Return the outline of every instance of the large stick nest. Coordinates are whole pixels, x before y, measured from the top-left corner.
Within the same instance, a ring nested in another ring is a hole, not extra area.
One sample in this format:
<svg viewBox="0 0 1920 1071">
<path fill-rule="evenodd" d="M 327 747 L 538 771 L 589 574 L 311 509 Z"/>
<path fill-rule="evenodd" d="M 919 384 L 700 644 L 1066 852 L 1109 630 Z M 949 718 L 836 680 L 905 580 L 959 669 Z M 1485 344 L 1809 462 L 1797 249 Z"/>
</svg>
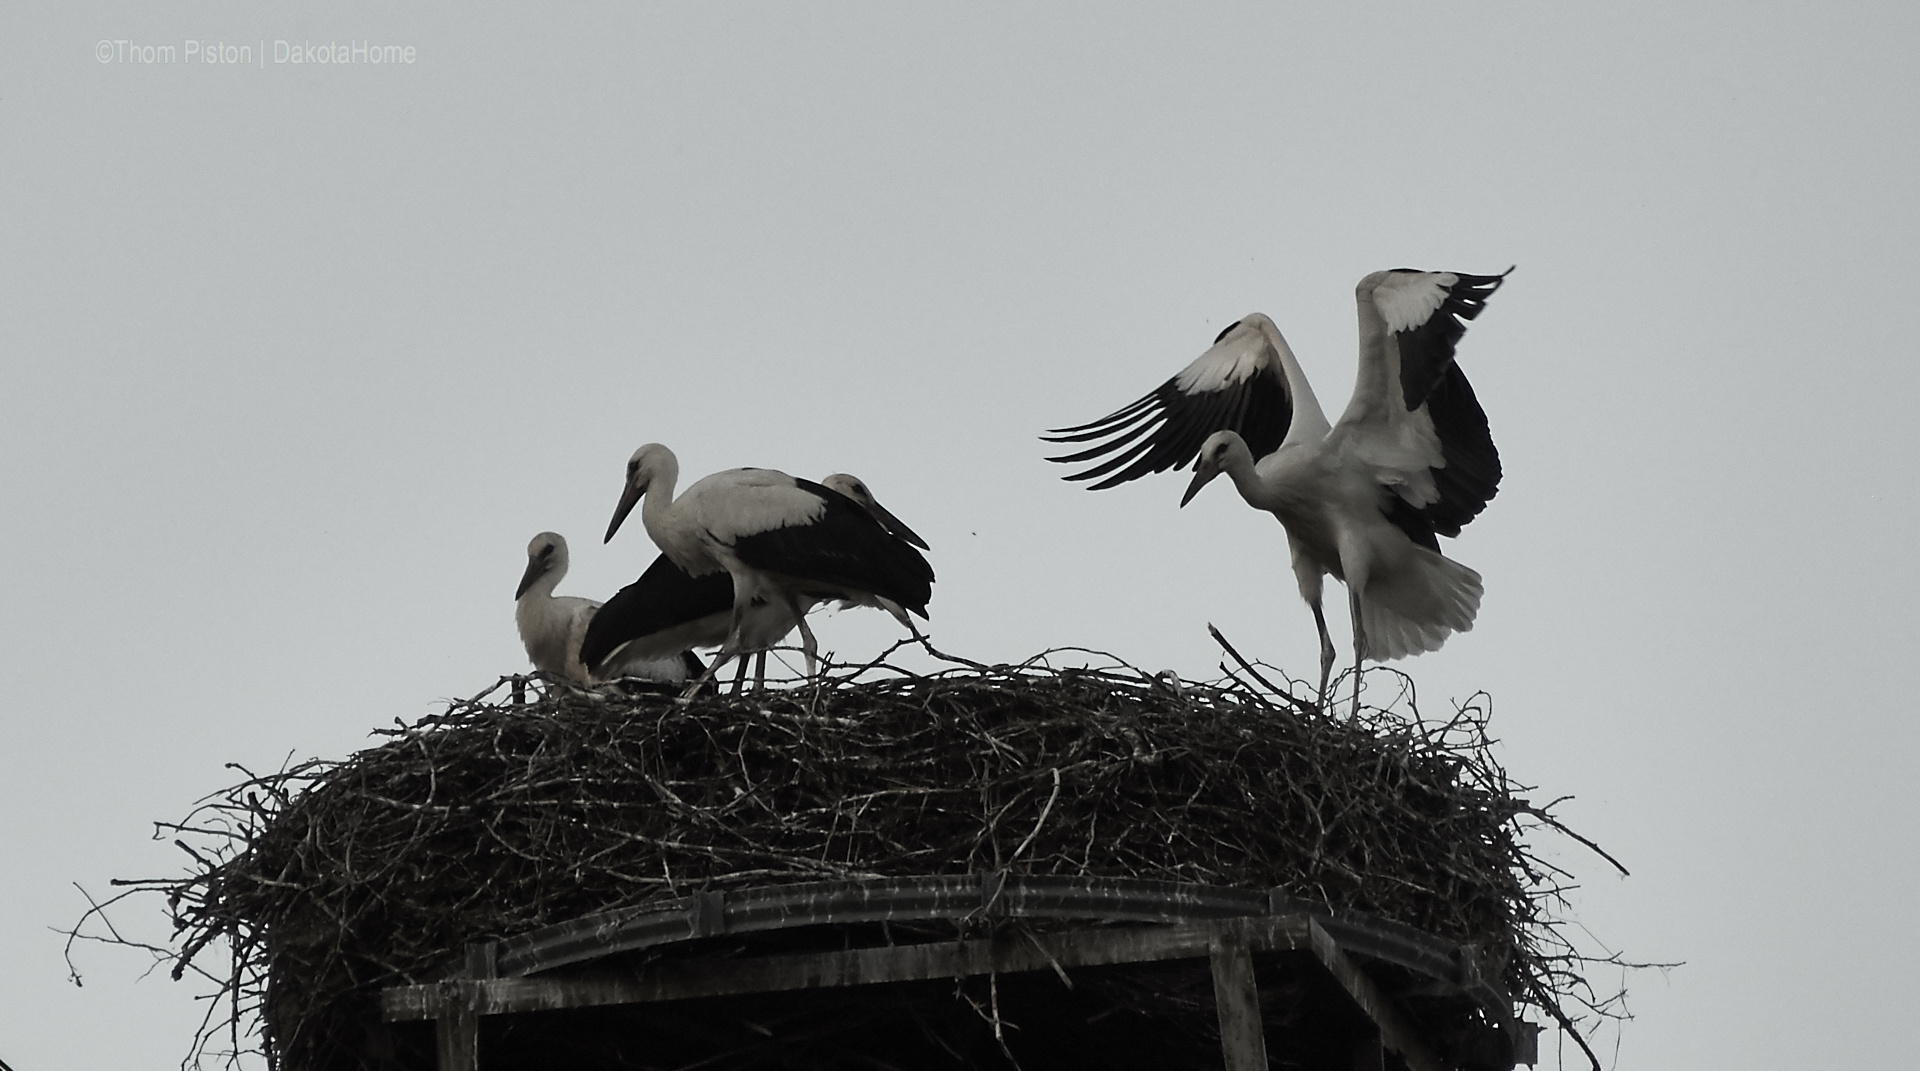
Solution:
<svg viewBox="0 0 1920 1071">
<path fill-rule="evenodd" d="M 700 891 L 833 879 L 997 871 L 1043 875 L 1133 877 L 1284 890 L 1298 899 L 1391 920 L 1481 949 L 1487 974 L 1566 1024 L 1560 1006 L 1601 1012 L 1557 930 L 1558 872 L 1532 856 L 1521 834 L 1549 817 L 1526 802 L 1491 755 L 1483 700 L 1436 722 L 1420 718 L 1405 685 L 1392 710 L 1322 713 L 1249 674 L 1204 686 L 1126 668 L 1053 670 L 1039 659 L 1019 667 L 973 667 L 926 675 L 870 667 L 807 685 L 738 696 L 610 696 L 548 686 L 516 703 L 502 686 L 417 723 L 382 732 L 385 742 L 342 761 L 313 761 L 245 781 L 208 799 L 178 830 L 195 866 L 186 877 L 123 883 L 168 894 L 177 934 L 168 955 L 177 978 L 210 943 L 227 942 L 232 960 L 212 978 L 228 1013 L 211 1016 L 193 1058 L 257 1046 L 279 1066 L 300 1071 L 398 1067 L 375 1003 L 380 987 L 439 978 L 467 942 L 509 936 L 599 910 L 657 903 Z"/>
</svg>

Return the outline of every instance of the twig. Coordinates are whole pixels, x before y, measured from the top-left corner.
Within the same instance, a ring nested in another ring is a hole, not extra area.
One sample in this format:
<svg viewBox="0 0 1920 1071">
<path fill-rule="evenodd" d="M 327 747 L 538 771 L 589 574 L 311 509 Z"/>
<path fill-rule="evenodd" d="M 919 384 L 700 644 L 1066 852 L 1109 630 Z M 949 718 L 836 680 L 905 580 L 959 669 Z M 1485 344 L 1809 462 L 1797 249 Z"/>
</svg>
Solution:
<svg viewBox="0 0 1920 1071">
<path fill-rule="evenodd" d="M 1297 712 L 1307 715 L 1315 713 L 1315 708 L 1292 695 L 1290 691 L 1280 689 L 1262 675 L 1236 650 L 1216 627 L 1210 623 L 1207 627 L 1210 634 L 1228 655 L 1232 657 L 1239 666 L 1276 696 L 1285 700 L 1294 707 Z"/>
<path fill-rule="evenodd" d="M 1009 863 L 1018 859 L 1033 841 L 1043 827 L 1057 800 L 1061 789 L 1061 780 L 1059 768 L 1055 766 L 1052 770 L 1052 791 L 1041 811 L 1033 828 L 1009 857 Z"/>
<path fill-rule="evenodd" d="M 1614 857 L 1603 849 L 1595 842 L 1573 831 L 1554 818 L 1544 809 L 1531 806 L 1519 800 L 1519 805 L 1517 809 L 1543 822 L 1562 834 L 1578 842 L 1603 858 L 1617 869 L 1622 876 L 1630 876 L 1629 870 Z"/>
</svg>

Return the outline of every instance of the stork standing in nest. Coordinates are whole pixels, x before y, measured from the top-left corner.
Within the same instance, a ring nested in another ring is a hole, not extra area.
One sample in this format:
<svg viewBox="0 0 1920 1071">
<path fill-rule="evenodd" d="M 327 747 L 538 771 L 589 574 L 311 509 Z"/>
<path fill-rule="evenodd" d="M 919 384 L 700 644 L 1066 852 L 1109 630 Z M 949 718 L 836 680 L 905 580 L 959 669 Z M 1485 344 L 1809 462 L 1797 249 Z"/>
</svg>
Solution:
<svg viewBox="0 0 1920 1071">
<path fill-rule="evenodd" d="M 1339 423 L 1329 425 L 1294 354 L 1270 318 L 1255 312 L 1221 332 L 1211 348 L 1155 391 L 1101 420 L 1049 433 L 1047 442 L 1097 442 L 1086 449 L 1049 460 L 1074 463 L 1105 459 L 1067 480 L 1101 479 L 1091 489 L 1102 489 L 1199 460 L 1181 506 L 1224 471 L 1249 506 L 1272 513 L 1286 531 L 1299 592 L 1312 609 L 1321 642 L 1320 697 L 1324 704 L 1335 652 L 1322 612 L 1322 579 L 1329 573 L 1347 584 L 1353 629 L 1356 709 L 1362 659 L 1387 660 L 1438 649 L 1451 633 L 1471 629 L 1481 600 L 1481 575 L 1439 553 L 1436 535 L 1456 536 L 1495 495 L 1502 471 L 1485 415 L 1455 358 L 1456 343 L 1506 277 L 1397 269 L 1369 274 L 1356 285 L 1360 349 L 1357 384 Z"/>
<path fill-rule="evenodd" d="M 637 580 L 618 591 L 592 619 L 579 653 L 588 673 L 605 680 L 622 660 L 667 658 L 696 647 L 723 646 L 733 625 L 733 585 L 731 575 L 724 571 L 694 577 L 662 553 Z M 782 603 L 762 599 L 752 602 L 743 621 L 740 643 L 742 652 L 754 652 L 755 688 L 764 687 L 767 649 L 777 645 L 800 624 Z M 849 474 L 837 473 L 820 480 L 820 486 L 845 496 L 861 507 L 886 533 L 919 549 L 930 549 L 925 541 L 878 502 L 864 482 Z M 736 692 L 743 688 L 748 659 L 741 657 L 733 684 Z M 794 600 L 803 617 L 820 600 L 806 596 Z"/>
<path fill-rule="evenodd" d="M 918 637 L 908 612 L 925 617 L 934 575 L 926 560 L 904 537 L 894 534 L 862 506 L 838 491 L 770 469 L 738 468 L 701 478 L 677 498 L 678 458 L 663 444 L 646 444 L 628 462 L 625 487 L 606 534 L 609 541 L 637 504 L 648 533 L 667 558 L 695 581 L 725 572 L 732 582 L 732 599 L 727 632 L 709 677 L 725 659 L 765 650 L 794 626 L 800 630 L 808 674 L 816 672 L 817 643 L 804 615 L 813 602 L 832 600 L 884 609 Z M 765 603 L 792 623 L 769 639 L 755 635 L 757 604 Z"/>
</svg>

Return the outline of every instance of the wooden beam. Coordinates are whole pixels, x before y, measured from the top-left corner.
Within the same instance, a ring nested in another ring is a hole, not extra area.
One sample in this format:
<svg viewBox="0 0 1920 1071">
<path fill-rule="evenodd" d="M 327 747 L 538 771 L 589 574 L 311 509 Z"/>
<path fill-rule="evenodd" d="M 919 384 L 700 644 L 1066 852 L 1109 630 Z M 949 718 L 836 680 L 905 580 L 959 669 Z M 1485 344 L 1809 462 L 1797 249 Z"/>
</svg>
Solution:
<svg viewBox="0 0 1920 1071">
<path fill-rule="evenodd" d="M 952 977 L 1209 956 L 1223 1016 L 1245 1013 L 1248 992 L 1238 980 L 1240 952 L 1214 944 L 1223 927 L 1245 927 L 1247 956 L 1283 948 L 1310 948 L 1366 1015 L 1379 1025 L 1386 1049 L 1399 1053 L 1414 1071 L 1438 1066 L 1402 1017 L 1348 954 L 1402 966 L 1469 996 L 1515 1041 L 1516 1057 L 1536 1059 L 1530 1025 L 1515 1022 L 1510 998 L 1482 973 L 1477 951 L 1396 923 L 1295 900 L 1280 890 L 1253 890 L 1135 879 L 974 873 L 816 882 L 726 892 L 704 891 L 679 900 L 589 915 L 502 941 L 475 945 L 448 979 L 473 983 L 457 1001 L 433 984 L 388 988 L 380 997 L 388 1020 L 442 1019 L 442 1046 L 478 1045 L 477 1031 L 459 1027 L 465 1018 L 522 1011 Z M 719 935 L 914 919 L 980 920 L 987 916 L 1142 924 L 1053 934 L 1038 940 L 984 940 L 730 960 L 659 959 L 639 975 L 576 973 L 609 956 Z"/>
<path fill-rule="evenodd" d="M 745 933 L 805 926 L 919 919 L 955 919 L 981 917 L 1096 918 L 1111 921 L 1174 923 L 1269 914 L 1266 892 L 1137 879 L 974 874 L 809 883 L 726 893 L 708 892 L 657 905 L 593 914 L 499 942 L 497 959 L 500 976 L 528 975 L 610 955 L 720 933 Z"/>
<path fill-rule="evenodd" d="M 1253 967 L 1249 935 L 1241 923 L 1225 923 L 1217 926 L 1209 947 L 1209 954 L 1225 1071 L 1267 1071 L 1268 1064 L 1259 996 Z"/>
<path fill-rule="evenodd" d="M 492 962 L 499 978 L 534 975 L 627 952 L 668 945 L 703 936 L 885 921 L 1002 917 L 1182 924 L 1246 917 L 1314 917 L 1343 949 L 1402 966 L 1460 990 L 1482 1006 L 1491 1021 L 1520 1042 L 1509 996 L 1483 977 L 1473 951 L 1406 926 L 1350 913 L 1330 914 L 1325 906 L 1297 900 L 1278 890 L 1253 890 L 1127 878 L 1063 877 L 976 872 L 968 874 L 825 881 L 724 892 L 706 892 L 669 902 L 588 915 L 497 942 Z"/>
<path fill-rule="evenodd" d="M 1184 925 L 1129 927 L 1015 938 L 987 939 L 726 960 L 659 960 L 637 975 L 508 978 L 460 983 L 460 994 L 471 996 L 473 1009 L 479 1016 L 767 992 L 977 976 L 985 974 L 1074 968 L 1210 956 L 1220 922 Z M 443 1017 L 449 996 L 445 983 L 388 988 L 381 993 L 382 1012 L 389 1022 Z M 1249 952 L 1308 947 L 1308 921 L 1294 918 L 1235 920 Z"/>
<path fill-rule="evenodd" d="M 1399 1054 L 1411 1071 L 1446 1071 L 1445 1067 L 1426 1047 L 1417 1033 L 1367 975 L 1341 949 L 1337 942 L 1315 920 L 1309 922 L 1309 943 L 1316 956 L 1375 1026 L 1385 1047 Z"/>
</svg>

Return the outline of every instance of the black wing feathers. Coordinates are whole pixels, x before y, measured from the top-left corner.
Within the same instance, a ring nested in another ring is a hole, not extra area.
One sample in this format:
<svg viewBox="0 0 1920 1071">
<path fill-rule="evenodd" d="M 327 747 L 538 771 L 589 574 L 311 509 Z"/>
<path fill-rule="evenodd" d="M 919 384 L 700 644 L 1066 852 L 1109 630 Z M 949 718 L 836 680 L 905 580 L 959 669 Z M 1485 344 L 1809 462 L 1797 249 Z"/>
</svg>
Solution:
<svg viewBox="0 0 1920 1071">
<path fill-rule="evenodd" d="M 1502 470 L 1485 414 L 1464 374 L 1455 362 L 1455 346 L 1466 330 L 1464 321 L 1476 318 L 1507 275 L 1480 276 L 1455 273 L 1459 279 L 1435 313 L 1419 326 L 1396 334 L 1404 401 L 1409 411 L 1425 403 L 1441 445 L 1445 466 L 1432 470 L 1439 499 L 1416 511 L 1395 496 L 1386 514 L 1416 542 L 1433 548 L 1432 533 L 1453 537 L 1482 510 L 1496 493 Z M 1414 520 L 1403 515 L 1410 512 L 1419 516 L 1417 525 L 1426 527 L 1425 537 L 1408 527 Z"/>
<path fill-rule="evenodd" d="M 744 563 L 755 568 L 802 580 L 851 589 L 884 597 L 925 618 L 934 576 L 932 568 L 917 549 L 886 532 L 859 504 L 835 491 L 808 480 L 795 479 L 798 487 L 821 498 L 827 507 L 823 516 L 811 523 L 773 529 L 736 539 L 732 547 Z"/>
<path fill-rule="evenodd" d="M 1157 402 L 1159 391 L 1155 391 L 1114 413 L 1084 425 L 1051 430 L 1047 436 L 1043 436 L 1043 441 L 1060 442 L 1073 442 L 1084 441 L 1101 436 L 1111 427 L 1122 424 L 1150 409 Z M 1171 386 L 1173 381 L 1169 380 L 1167 386 Z"/>
<path fill-rule="evenodd" d="M 1496 493 L 1502 474 L 1501 463 L 1490 434 L 1487 418 L 1463 372 L 1452 364 L 1427 396 L 1426 405 L 1441 443 L 1445 466 L 1432 472 L 1440 499 L 1423 510 L 1437 533 L 1453 537 L 1482 510 Z"/>
<path fill-rule="evenodd" d="M 1408 503 L 1390 488 L 1382 487 L 1382 513 L 1389 522 L 1399 529 L 1414 543 L 1434 552 L 1439 553 L 1435 527 L 1428 515 L 1428 510 L 1418 509 Z"/>
<path fill-rule="evenodd" d="M 1240 433 L 1257 459 L 1277 450 L 1291 421 L 1292 409 L 1285 389 L 1276 375 L 1277 360 L 1269 368 L 1213 390 L 1188 394 L 1178 387 L 1178 377 L 1171 378 L 1153 392 L 1100 420 L 1074 427 L 1057 429 L 1042 437 L 1044 441 L 1065 443 L 1104 439 L 1090 448 L 1047 460 L 1075 464 L 1106 456 L 1102 463 L 1063 478 L 1071 482 L 1104 478 L 1089 489 L 1105 489 L 1146 475 L 1183 467 L 1195 458 L 1205 440 L 1216 431 L 1233 430 Z"/>
<path fill-rule="evenodd" d="M 1476 318 L 1493 292 L 1499 288 L 1506 275 L 1478 276 L 1455 273 L 1458 280 L 1440 306 L 1422 325 L 1395 334 L 1401 361 L 1400 372 L 1404 403 L 1409 411 L 1418 407 L 1453 362 L 1456 343 L 1465 334 L 1466 326 L 1462 321 Z"/>
<path fill-rule="evenodd" d="M 724 571 L 694 578 L 662 553 L 636 581 L 621 589 L 595 613 L 584 636 L 580 653 L 582 663 L 596 672 L 602 660 L 626 642 L 690 623 L 713 614 L 730 612 L 733 602 L 732 578 Z"/>
</svg>

